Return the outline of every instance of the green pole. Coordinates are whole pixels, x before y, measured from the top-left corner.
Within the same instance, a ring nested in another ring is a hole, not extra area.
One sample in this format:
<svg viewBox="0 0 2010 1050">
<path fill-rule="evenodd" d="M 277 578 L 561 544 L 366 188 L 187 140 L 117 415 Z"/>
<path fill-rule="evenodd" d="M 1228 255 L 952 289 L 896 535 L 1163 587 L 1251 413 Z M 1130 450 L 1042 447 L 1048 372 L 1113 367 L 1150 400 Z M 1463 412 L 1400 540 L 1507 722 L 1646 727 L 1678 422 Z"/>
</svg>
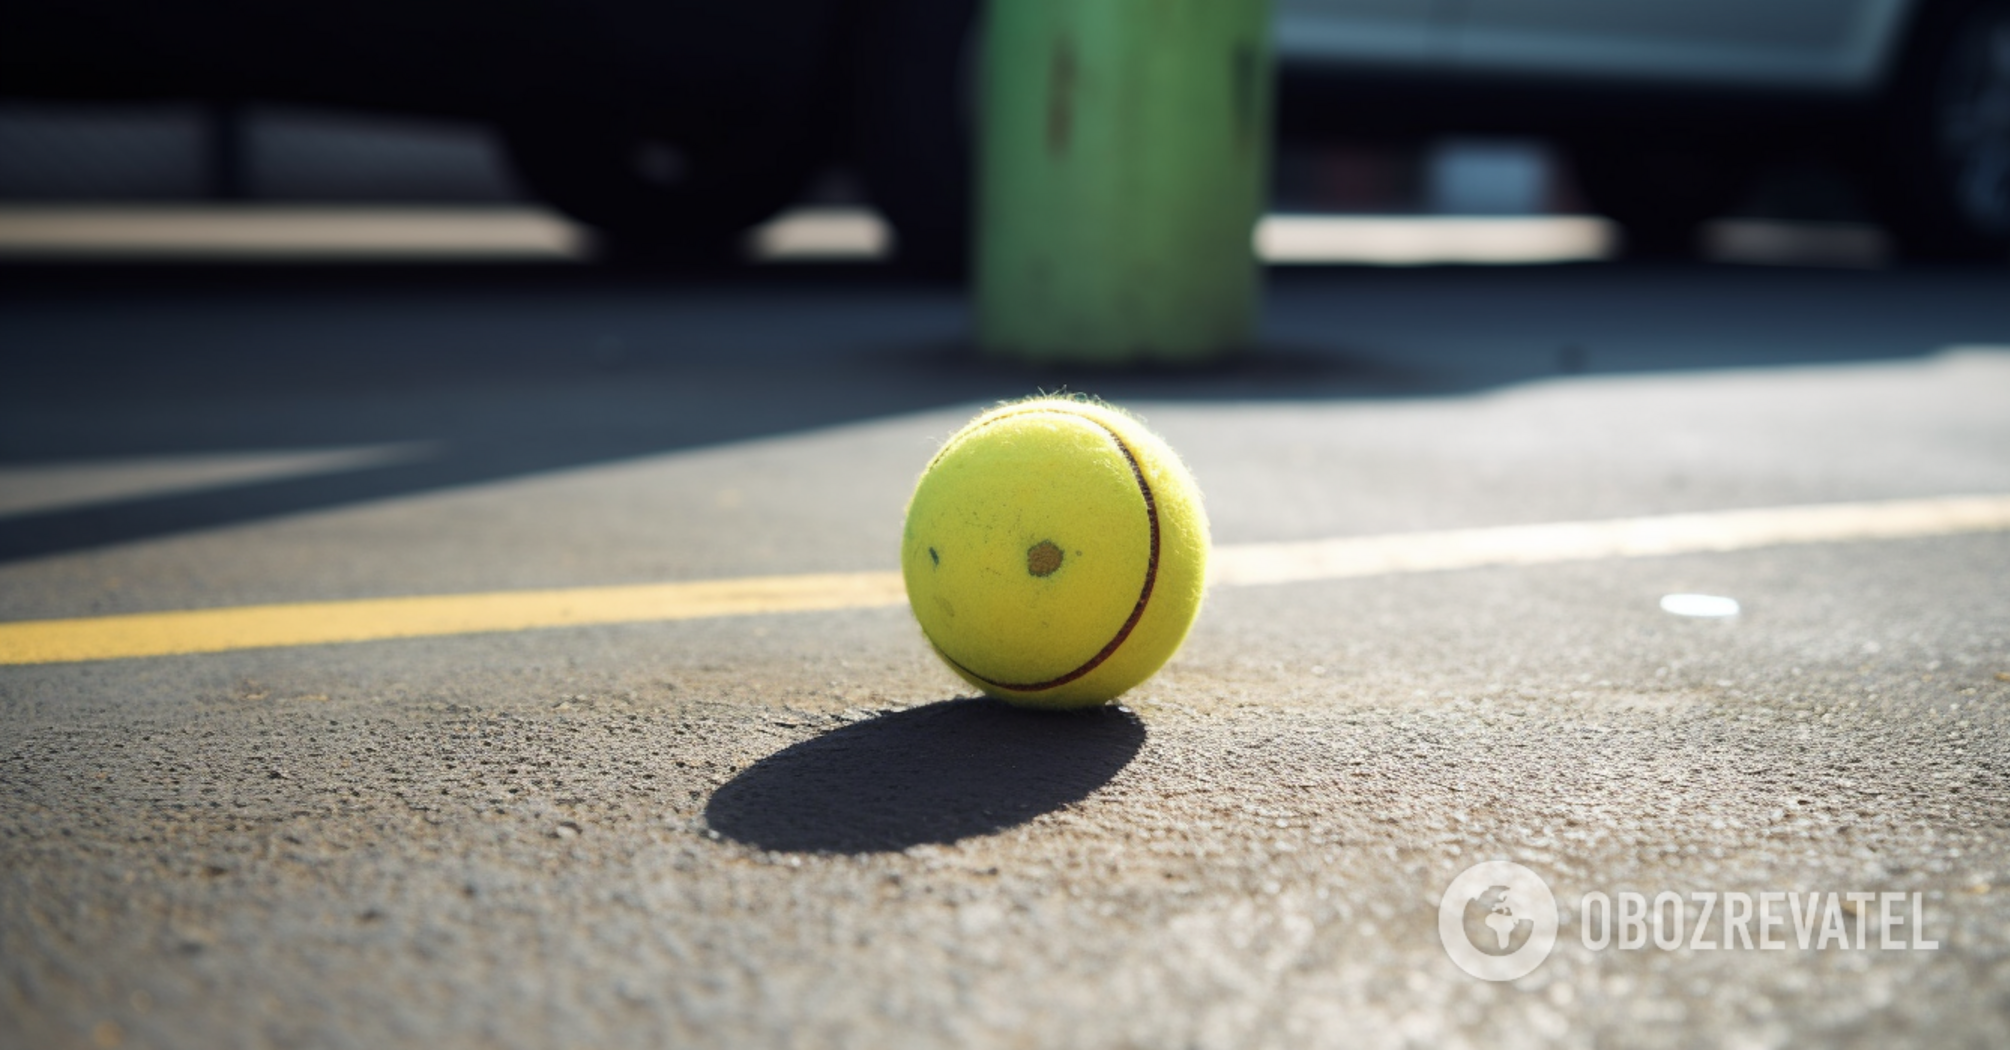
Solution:
<svg viewBox="0 0 2010 1050">
<path fill-rule="evenodd" d="M 1200 362 L 1227 354 L 1249 342 L 1257 314 L 1259 274 L 1250 239 L 1265 198 L 1272 90 L 1268 0 L 991 0 L 986 18 L 976 264 L 978 340 L 987 353 L 1026 360 L 1113 364 L 1143 361 Z"/>
</svg>

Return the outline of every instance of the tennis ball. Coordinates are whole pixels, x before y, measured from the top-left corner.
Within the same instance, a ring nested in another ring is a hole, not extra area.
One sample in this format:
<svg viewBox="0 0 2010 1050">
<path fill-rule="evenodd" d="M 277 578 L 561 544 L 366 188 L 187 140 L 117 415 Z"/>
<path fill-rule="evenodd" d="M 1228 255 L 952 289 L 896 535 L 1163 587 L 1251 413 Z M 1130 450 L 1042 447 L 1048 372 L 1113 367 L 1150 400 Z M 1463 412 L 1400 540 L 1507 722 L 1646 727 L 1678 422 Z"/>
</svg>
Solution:
<svg viewBox="0 0 2010 1050">
<path fill-rule="evenodd" d="M 1198 487 L 1174 451 L 1135 418 L 1097 400 L 1045 395 L 987 410 L 947 440 L 922 473 L 907 510 L 901 562 L 910 605 L 929 642 L 953 671 L 989 695 L 1020 706 L 1078 709 L 1104 703 L 1150 677 L 1178 650 L 1196 616 L 1204 591 L 1209 534 Z"/>
</svg>

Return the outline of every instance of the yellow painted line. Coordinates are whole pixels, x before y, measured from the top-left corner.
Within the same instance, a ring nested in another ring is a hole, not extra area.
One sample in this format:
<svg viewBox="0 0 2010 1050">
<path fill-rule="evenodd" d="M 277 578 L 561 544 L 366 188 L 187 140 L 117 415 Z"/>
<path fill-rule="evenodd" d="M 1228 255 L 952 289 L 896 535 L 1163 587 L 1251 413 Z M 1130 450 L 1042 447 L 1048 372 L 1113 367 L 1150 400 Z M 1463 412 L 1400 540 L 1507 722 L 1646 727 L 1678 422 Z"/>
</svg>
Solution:
<svg viewBox="0 0 2010 1050">
<path fill-rule="evenodd" d="M 904 588 L 897 572 L 745 578 L 673 583 L 332 601 L 0 623 L 0 664 L 38 664 L 293 646 L 804 611 L 874 608 L 904 604 Z M 1744 550 L 1779 545 L 1909 538 L 2010 530 L 2010 496 L 1979 496 L 1805 506 L 1343 538 L 1304 542 L 1220 546 L 1213 553 L 1212 582 L 1220 586 L 1258 585 L 1484 567 Z"/>
<path fill-rule="evenodd" d="M 863 608 L 905 603 L 905 594 L 899 573 L 867 573 L 764 577 L 659 584 L 480 593 L 251 606 L 0 624 L 0 664 L 50 663 L 390 639 L 516 631 L 542 628 L 691 619 L 765 613 Z"/>
</svg>

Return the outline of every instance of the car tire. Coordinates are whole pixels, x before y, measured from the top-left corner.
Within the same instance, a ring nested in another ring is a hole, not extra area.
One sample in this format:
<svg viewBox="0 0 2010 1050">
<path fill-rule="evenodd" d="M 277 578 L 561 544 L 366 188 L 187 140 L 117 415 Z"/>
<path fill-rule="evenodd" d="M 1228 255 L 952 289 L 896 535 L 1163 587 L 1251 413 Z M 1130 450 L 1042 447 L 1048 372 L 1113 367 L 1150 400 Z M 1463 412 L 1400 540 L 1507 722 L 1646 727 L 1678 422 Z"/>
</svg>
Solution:
<svg viewBox="0 0 2010 1050">
<path fill-rule="evenodd" d="M 975 42 L 980 0 L 876 0 L 865 8 L 856 51 L 852 154 L 866 193 L 895 231 L 896 261 L 907 270 L 939 278 L 960 279 L 968 272 L 974 218 Z"/>
<path fill-rule="evenodd" d="M 1579 188 L 1592 209 L 1620 225 L 1625 255 L 1640 258 L 1686 258 L 1696 254 L 1701 224 L 1732 209 L 1749 183 L 1753 166 L 1731 145 L 1660 140 L 1604 139 L 1574 144 L 1570 152 Z"/>
<path fill-rule="evenodd" d="M 1881 151 L 1874 172 L 1878 206 L 1903 255 L 1916 259 L 1948 261 L 2001 261 L 2010 256 L 2010 0 L 1962 0 L 1930 9 L 1911 38 L 1905 62 L 1887 100 Z"/>
<path fill-rule="evenodd" d="M 547 204 L 598 231 L 612 256 L 732 258 L 745 230 L 796 201 L 815 172 L 822 156 L 810 135 L 757 123 L 706 129 L 678 129 L 644 119 L 578 114 L 558 114 L 510 120 L 502 129 L 507 154 L 523 184 Z"/>
</svg>

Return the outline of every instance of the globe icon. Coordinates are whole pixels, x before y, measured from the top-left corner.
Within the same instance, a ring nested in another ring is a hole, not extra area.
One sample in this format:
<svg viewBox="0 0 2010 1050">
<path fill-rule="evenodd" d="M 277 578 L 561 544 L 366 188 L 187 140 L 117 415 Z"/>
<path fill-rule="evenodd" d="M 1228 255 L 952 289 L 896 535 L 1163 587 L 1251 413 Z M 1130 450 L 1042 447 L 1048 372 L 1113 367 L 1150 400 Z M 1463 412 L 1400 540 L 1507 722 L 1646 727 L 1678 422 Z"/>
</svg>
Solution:
<svg viewBox="0 0 2010 1050">
<path fill-rule="evenodd" d="M 1467 974 L 1487 981 L 1512 981 L 1525 976 L 1541 966 L 1555 946 L 1560 918 L 1555 899 L 1544 879 L 1528 868 L 1508 860 L 1487 860 L 1473 865 L 1457 875 L 1439 896 L 1438 937 L 1452 963 Z"/>
<path fill-rule="evenodd" d="M 1475 950 L 1489 956 L 1505 956 L 1513 954 L 1526 944 L 1534 929 L 1534 921 L 1519 914 L 1508 887 L 1494 884 L 1465 902 L 1462 923 L 1467 940 Z"/>
</svg>

